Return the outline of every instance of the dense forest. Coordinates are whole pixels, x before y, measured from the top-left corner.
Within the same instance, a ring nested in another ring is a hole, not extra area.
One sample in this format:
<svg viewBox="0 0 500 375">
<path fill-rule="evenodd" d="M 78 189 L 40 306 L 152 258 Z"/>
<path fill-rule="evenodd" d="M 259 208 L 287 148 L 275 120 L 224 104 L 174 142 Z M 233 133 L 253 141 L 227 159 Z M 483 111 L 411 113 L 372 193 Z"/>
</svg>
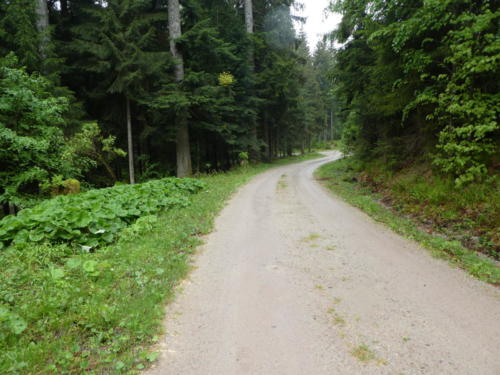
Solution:
<svg viewBox="0 0 500 375">
<path fill-rule="evenodd" d="M 334 85 L 333 91 L 336 103 L 336 116 L 342 127 L 342 137 L 348 151 L 354 152 L 362 159 L 382 159 L 390 168 L 403 168 L 413 161 L 428 162 L 444 175 L 454 178 L 457 186 L 479 181 L 498 173 L 500 158 L 500 130 L 498 123 L 500 95 L 498 90 L 500 49 L 498 29 L 500 17 L 497 2 L 486 0 L 405 0 L 398 1 L 338 0 L 331 9 L 344 15 L 342 21 L 331 37 L 343 46 L 335 53 L 335 66 L 330 72 Z"/>
<path fill-rule="evenodd" d="M 71 178 L 86 186 L 105 187 L 120 181 L 136 182 L 175 174 L 181 176 L 228 169 L 248 160 L 264 161 L 310 148 L 313 142 L 342 138 L 344 149 L 366 159 L 381 159 L 395 169 L 417 159 L 432 163 L 435 169 L 456 179 L 457 186 L 496 174 L 499 162 L 498 91 L 498 12 L 493 1 L 423 1 L 419 0 L 389 1 L 347 0 L 332 2 L 330 10 L 344 15 L 341 24 L 310 53 L 304 34 L 295 32 L 302 19 L 293 15 L 302 5 L 293 1 L 216 1 L 188 0 L 180 4 L 158 0 L 64 1 L 20 0 L 0 4 L 0 82 L 1 202 L 12 211 L 35 204 L 42 195 L 64 190 L 63 182 Z"/>
<path fill-rule="evenodd" d="M 120 181 L 136 182 L 174 174 L 181 176 L 227 169 L 246 161 L 268 160 L 311 147 L 312 141 L 332 138 L 328 85 L 317 73 L 319 64 L 325 72 L 329 63 L 325 46 L 318 50 L 317 59 L 309 54 L 304 35 L 298 35 L 294 28 L 293 1 L 257 1 L 253 2 L 189 0 L 181 3 L 153 0 L 69 1 L 17 0 L 0 5 L 1 102 L 0 139 L 1 145 L 0 200 L 15 209 L 32 205 L 41 194 L 64 189 L 62 182 L 74 178 L 87 186 L 104 187 Z"/>
</svg>

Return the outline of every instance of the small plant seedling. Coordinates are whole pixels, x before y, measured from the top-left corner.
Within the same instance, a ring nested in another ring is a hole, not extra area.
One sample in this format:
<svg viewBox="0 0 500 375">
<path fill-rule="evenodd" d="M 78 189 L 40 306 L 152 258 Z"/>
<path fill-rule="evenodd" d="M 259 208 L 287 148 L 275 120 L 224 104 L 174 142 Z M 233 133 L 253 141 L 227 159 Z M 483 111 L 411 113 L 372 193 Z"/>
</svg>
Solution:
<svg viewBox="0 0 500 375">
<path fill-rule="evenodd" d="M 354 348 L 350 353 L 360 361 L 364 363 L 368 363 L 370 361 L 375 359 L 375 354 L 366 344 L 362 344 Z"/>
<path fill-rule="evenodd" d="M 315 233 L 311 233 L 310 235 L 303 238 L 302 237 L 302 242 L 312 242 L 322 237 L 319 234 Z"/>
<path fill-rule="evenodd" d="M 339 315 L 337 313 L 334 318 L 334 324 L 337 325 L 344 326 L 346 323 L 345 319 Z"/>
<path fill-rule="evenodd" d="M 388 361 L 382 358 L 378 358 L 376 361 L 377 365 L 388 365 Z"/>
<path fill-rule="evenodd" d="M 278 187 L 279 189 L 283 189 L 287 187 L 288 186 L 288 182 L 287 184 L 286 179 L 287 175 L 285 174 L 283 174 L 280 179 L 278 183 Z"/>
<path fill-rule="evenodd" d="M 403 337 L 402 341 L 403 339 L 403 342 L 407 343 L 406 342 L 410 341 L 410 338 L 408 337 Z"/>
<path fill-rule="evenodd" d="M 330 307 L 327 311 L 327 313 L 333 315 L 333 323 L 336 325 L 340 326 L 344 326 L 346 323 L 345 319 L 339 315 L 336 311 L 334 307 Z"/>
<path fill-rule="evenodd" d="M 336 246 L 335 245 L 331 245 L 327 247 L 324 249 L 327 251 L 332 251 L 336 250 Z"/>
</svg>

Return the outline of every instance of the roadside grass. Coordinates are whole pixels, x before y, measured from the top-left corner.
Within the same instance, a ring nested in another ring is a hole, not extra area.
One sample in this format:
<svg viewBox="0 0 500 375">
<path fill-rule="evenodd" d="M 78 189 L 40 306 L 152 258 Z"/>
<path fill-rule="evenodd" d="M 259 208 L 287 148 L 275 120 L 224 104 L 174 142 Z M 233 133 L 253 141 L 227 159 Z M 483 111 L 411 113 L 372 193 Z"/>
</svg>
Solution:
<svg viewBox="0 0 500 375">
<path fill-rule="evenodd" d="M 22 249 L 8 248 L 0 253 L 0 374 L 136 374 L 156 359 L 157 354 L 151 352 L 151 346 L 159 340 L 166 303 L 172 298 L 174 288 L 189 271 L 190 258 L 201 241 L 200 236 L 210 232 L 215 218 L 236 189 L 255 175 L 273 167 L 321 157 L 321 154 L 311 153 L 303 156 L 281 159 L 274 163 L 248 166 L 226 173 L 199 177 L 206 183 L 206 188 L 192 197 L 189 207 L 171 209 L 156 216 L 143 217 L 122 233 L 119 241 L 92 253 L 83 253 L 66 246 L 32 245 Z"/>
<path fill-rule="evenodd" d="M 351 204 L 363 210 L 376 220 L 385 224 L 398 233 L 408 238 L 415 240 L 431 251 L 434 256 L 445 259 L 464 269 L 477 278 L 493 284 L 500 284 L 500 268 L 491 260 L 467 248 L 458 240 L 449 239 L 444 233 L 437 230 L 425 231 L 420 223 L 409 213 L 419 210 L 429 212 L 420 218 L 434 215 L 443 222 L 450 217 L 457 220 L 464 217 L 464 210 L 471 207 L 498 207 L 500 200 L 499 193 L 490 188 L 474 189 L 467 189 L 463 191 L 453 191 L 452 187 L 444 183 L 438 184 L 435 179 L 426 185 L 425 180 L 421 180 L 418 176 L 409 177 L 397 176 L 393 186 L 395 191 L 404 192 L 405 196 L 414 196 L 413 200 L 404 200 L 403 193 L 390 195 L 391 205 L 396 209 L 391 209 L 382 204 L 387 197 L 387 190 L 378 189 L 385 194 L 377 192 L 373 185 L 382 184 L 382 174 L 378 175 L 377 181 L 369 183 L 362 183 L 372 178 L 371 176 L 363 175 L 353 159 L 345 158 L 325 165 L 317 170 L 316 176 L 326 187 Z M 499 213 L 493 209 L 487 208 L 479 220 L 482 226 L 490 227 Z M 384 179 L 388 185 L 391 177 L 386 173 Z M 439 229 L 437 223 L 434 228 Z M 415 185 L 416 180 L 421 182 Z M 468 222 L 469 227 L 474 225 Z M 491 231 L 498 230 L 492 227 Z"/>
</svg>

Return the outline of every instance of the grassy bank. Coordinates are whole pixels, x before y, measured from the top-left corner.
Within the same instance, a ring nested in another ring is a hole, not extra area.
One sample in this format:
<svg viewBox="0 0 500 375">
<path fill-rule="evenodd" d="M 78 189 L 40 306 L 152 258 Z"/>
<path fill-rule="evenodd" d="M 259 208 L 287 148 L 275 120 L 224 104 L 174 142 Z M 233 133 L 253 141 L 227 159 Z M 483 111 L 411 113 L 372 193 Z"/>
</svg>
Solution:
<svg viewBox="0 0 500 375">
<path fill-rule="evenodd" d="M 199 236 L 211 231 L 214 219 L 234 191 L 253 176 L 274 166 L 319 157 L 318 153 L 281 160 L 273 164 L 260 164 L 223 174 L 201 177 L 206 187 L 190 198 L 191 202 L 187 207 L 175 207 L 156 216 L 144 216 L 121 233 L 118 241 L 93 253 L 76 252 L 68 246 L 29 245 L 21 251 L 10 248 L 0 253 L 0 374 L 132 374 L 148 366 L 157 356 L 148 349 L 158 340 L 166 301 L 172 296 L 174 286 L 185 276 L 189 269 L 189 259 L 200 240 Z"/>
<path fill-rule="evenodd" d="M 317 178 L 328 188 L 350 203 L 366 212 L 376 220 L 385 223 L 396 232 L 419 242 L 436 256 L 446 259 L 464 269 L 479 279 L 495 284 L 500 284 L 500 269 L 494 262 L 467 246 L 472 236 L 477 244 L 486 254 L 498 256 L 497 228 L 500 199 L 499 193 L 494 184 L 477 186 L 456 190 L 452 183 L 425 173 L 418 169 L 402 171 L 396 174 L 383 169 L 380 165 L 361 165 L 350 157 L 322 166 L 316 173 Z"/>
</svg>

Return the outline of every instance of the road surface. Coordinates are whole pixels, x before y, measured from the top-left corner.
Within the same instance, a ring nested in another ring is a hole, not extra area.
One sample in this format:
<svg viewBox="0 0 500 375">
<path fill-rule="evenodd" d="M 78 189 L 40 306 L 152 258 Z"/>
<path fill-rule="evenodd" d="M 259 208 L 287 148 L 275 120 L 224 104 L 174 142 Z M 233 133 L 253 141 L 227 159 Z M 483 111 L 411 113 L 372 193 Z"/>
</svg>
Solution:
<svg viewBox="0 0 500 375">
<path fill-rule="evenodd" d="M 194 270 L 179 288 L 176 300 L 169 306 L 165 322 L 167 334 L 160 344 L 160 360 L 147 375 L 295 375 L 374 375 L 378 374 L 403 375 L 500 375 L 500 290 L 474 279 L 443 261 L 435 259 L 415 243 L 395 234 L 363 213 L 330 194 L 313 179 L 313 171 L 321 165 L 338 157 L 338 153 L 332 152 L 325 158 L 272 169 L 256 177 L 235 195 L 216 221 L 216 230 L 206 238 L 206 242 L 194 260 Z"/>
</svg>

